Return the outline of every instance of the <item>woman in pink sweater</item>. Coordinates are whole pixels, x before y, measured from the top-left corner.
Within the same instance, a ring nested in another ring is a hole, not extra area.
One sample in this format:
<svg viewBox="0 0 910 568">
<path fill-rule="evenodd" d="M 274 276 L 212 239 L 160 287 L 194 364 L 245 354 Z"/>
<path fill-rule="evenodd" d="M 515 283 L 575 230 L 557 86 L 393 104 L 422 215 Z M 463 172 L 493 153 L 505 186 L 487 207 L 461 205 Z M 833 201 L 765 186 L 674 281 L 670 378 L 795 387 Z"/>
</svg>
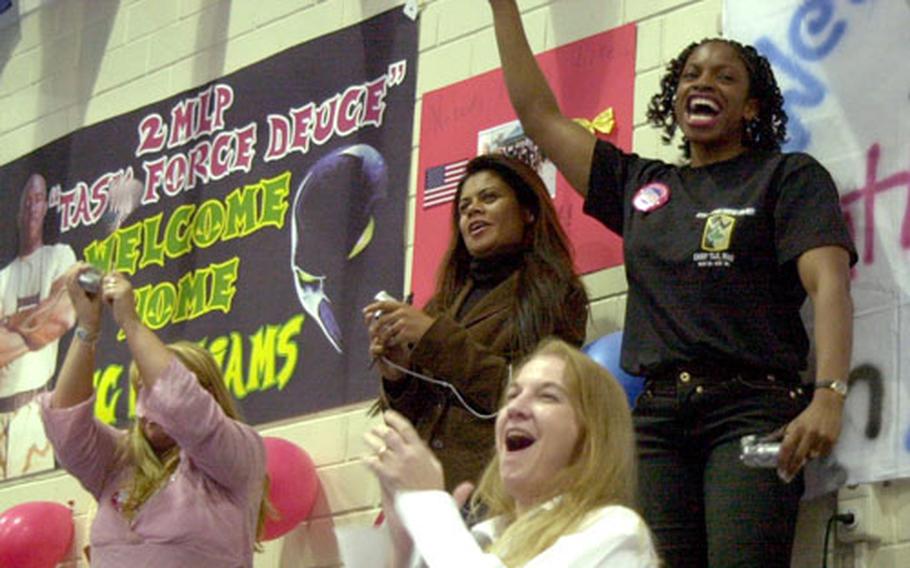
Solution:
<svg viewBox="0 0 910 568">
<path fill-rule="evenodd" d="M 66 274 L 66 285 L 77 314 L 78 327 L 69 348 L 54 391 L 42 397 L 42 416 L 59 462 L 98 500 L 98 511 L 90 533 L 92 566 L 137 568 L 146 566 L 251 567 L 253 552 L 264 520 L 266 475 L 265 450 L 261 437 L 240 419 L 216 362 L 207 351 L 187 341 L 166 345 L 138 319 L 132 286 L 123 275 L 115 273 L 104 275 L 101 293 L 90 297 L 76 284 L 77 275 L 88 267 L 80 263 Z M 110 306 L 115 321 L 124 332 L 134 360 L 130 373 L 131 384 L 138 392 L 135 421 L 126 432 L 103 424 L 94 417 L 93 373 L 95 366 L 95 343 L 101 330 L 102 303 Z"/>
</svg>

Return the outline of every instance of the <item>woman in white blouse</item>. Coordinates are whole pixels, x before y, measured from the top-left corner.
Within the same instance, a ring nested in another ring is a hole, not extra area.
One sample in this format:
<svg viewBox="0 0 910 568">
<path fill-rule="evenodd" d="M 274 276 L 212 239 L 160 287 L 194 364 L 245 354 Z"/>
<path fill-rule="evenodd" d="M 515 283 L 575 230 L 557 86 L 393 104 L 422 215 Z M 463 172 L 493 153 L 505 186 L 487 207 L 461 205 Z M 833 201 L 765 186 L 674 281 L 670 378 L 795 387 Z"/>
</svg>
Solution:
<svg viewBox="0 0 910 568">
<path fill-rule="evenodd" d="M 496 419 L 496 454 L 487 468 L 471 501 L 474 511 L 485 510 L 489 518 L 468 531 L 457 509 L 472 488 L 459 486 L 453 497 L 444 492 L 441 466 L 406 419 L 392 411 L 385 413 L 385 425 L 374 429 L 365 438 L 376 453 L 366 460 L 383 487 L 383 504 L 393 544 L 388 565 L 396 568 L 424 563 L 431 568 L 471 567 L 649 567 L 658 565 L 648 528 L 632 507 L 635 492 L 636 464 L 632 423 L 623 390 L 609 373 L 566 342 L 547 339 L 528 357 L 506 388 L 506 399 Z"/>
</svg>

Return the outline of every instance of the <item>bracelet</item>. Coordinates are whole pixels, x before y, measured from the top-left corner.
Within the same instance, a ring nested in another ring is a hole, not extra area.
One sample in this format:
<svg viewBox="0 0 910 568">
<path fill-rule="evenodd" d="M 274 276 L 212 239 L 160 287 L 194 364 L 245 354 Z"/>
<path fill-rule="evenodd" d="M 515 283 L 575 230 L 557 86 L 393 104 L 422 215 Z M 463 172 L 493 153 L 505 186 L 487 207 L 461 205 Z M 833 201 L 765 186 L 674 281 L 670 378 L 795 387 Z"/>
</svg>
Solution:
<svg viewBox="0 0 910 568">
<path fill-rule="evenodd" d="M 835 392 L 845 398 L 848 393 L 848 384 L 846 380 L 817 380 L 815 383 L 815 389 L 829 389 Z"/>
<path fill-rule="evenodd" d="M 90 331 L 80 325 L 76 327 L 75 332 L 75 337 L 79 339 L 82 342 L 90 346 L 94 346 L 99 338 L 100 330 Z"/>
</svg>

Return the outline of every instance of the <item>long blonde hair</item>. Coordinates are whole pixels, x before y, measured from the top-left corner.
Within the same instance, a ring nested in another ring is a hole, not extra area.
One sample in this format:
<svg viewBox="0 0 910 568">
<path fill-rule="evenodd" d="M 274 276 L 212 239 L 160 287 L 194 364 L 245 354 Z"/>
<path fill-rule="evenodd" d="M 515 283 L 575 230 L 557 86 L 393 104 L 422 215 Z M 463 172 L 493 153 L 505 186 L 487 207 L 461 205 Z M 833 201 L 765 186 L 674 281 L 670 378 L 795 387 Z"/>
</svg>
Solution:
<svg viewBox="0 0 910 568">
<path fill-rule="evenodd" d="M 127 435 L 122 440 L 120 450 L 121 459 L 133 466 L 133 475 L 128 484 L 128 494 L 122 506 L 122 513 L 131 520 L 148 498 L 152 496 L 174 472 L 179 464 L 180 450 L 176 445 L 158 456 L 149 443 L 138 422 L 133 421 Z M 196 344 L 186 341 L 178 341 L 166 347 L 195 375 L 200 385 L 209 392 L 229 418 L 242 422 L 243 419 L 226 386 L 220 369 L 210 352 Z M 263 484 L 263 490 L 256 530 L 257 551 L 261 550 L 259 545 L 266 520 L 274 514 L 268 499 L 269 479 L 266 474 Z M 129 376 L 133 389 L 137 390 L 141 386 L 139 368 L 133 362 L 130 367 Z"/>
<path fill-rule="evenodd" d="M 551 508 L 537 508 L 517 517 L 515 500 L 506 493 L 500 476 L 498 454 L 490 463 L 482 476 L 472 501 L 475 512 L 485 506 L 490 517 L 503 516 L 508 527 L 489 549 L 508 567 L 522 566 L 556 542 L 559 537 L 574 531 L 590 512 L 607 505 L 619 505 L 634 508 L 637 464 L 631 415 L 623 389 L 610 373 L 577 349 L 558 339 L 547 338 L 522 363 L 541 356 L 554 356 L 565 362 L 564 381 L 579 427 L 579 437 L 573 461 L 553 479 L 543 491 L 544 500 L 559 496 Z"/>
</svg>

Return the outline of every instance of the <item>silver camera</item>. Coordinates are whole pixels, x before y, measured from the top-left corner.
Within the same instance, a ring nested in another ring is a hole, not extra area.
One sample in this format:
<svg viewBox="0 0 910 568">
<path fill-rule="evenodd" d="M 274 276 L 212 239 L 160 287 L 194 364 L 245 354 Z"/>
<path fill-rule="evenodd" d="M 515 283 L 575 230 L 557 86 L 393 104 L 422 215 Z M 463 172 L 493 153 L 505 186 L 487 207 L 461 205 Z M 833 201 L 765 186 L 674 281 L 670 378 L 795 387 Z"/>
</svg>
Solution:
<svg viewBox="0 0 910 568">
<path fill-rule="evenodd" d="M 101 286 L 102 272 L 94 267 L 89 267 L 80 273 L 77 277 L 77 282 L 82 289 L 89 295 L 96 295 L 99 293 Z"/>
<path fill-rule="evenodd" d="M 740 459 L 745 466 L 756 468 L 778 468 L 778 459 L 781 446 L 780 440 L 770 440 L 765 436 L 753 435 L 743 436 L 740 441 L 741 448 Z"/>
<path fill-rule="evenodd" d="M 397 301 L 396 299 L 384 290 L 381 290 L 375 294 L 374 299 L 376 301 Z M 382 315 L 382 311 L 376 310 L 373 314 L 373 320 L 379 319 Z"/>
</svg>

